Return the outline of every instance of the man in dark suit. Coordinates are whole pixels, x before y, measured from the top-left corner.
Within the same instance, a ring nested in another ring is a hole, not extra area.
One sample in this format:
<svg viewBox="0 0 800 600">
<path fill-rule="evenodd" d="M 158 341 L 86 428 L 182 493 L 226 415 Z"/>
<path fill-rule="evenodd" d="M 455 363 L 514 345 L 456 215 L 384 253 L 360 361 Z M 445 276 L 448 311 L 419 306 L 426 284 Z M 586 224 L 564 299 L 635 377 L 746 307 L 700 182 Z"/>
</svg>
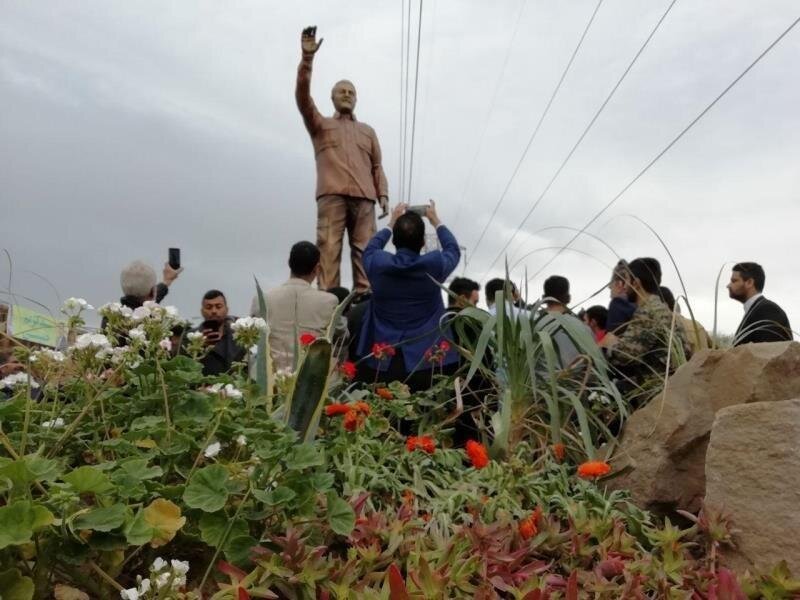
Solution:
<svg viewBox="0 0 800 600">
<path fill-rule="evenodd" d="M 372 291 L 372 297 L 365 314 L 359 342 L 359 356 L 366 356 L 372 354 L 373 344 L 387 344 L 396 350 L 387 352 L 382 360 L 370 355 L 363 363 L 371 373 L 359 377 L 365 380 L 370 375 L 384 381 L 404 380 L 413 388 L 424 388 L 430 385 L 432 370 L 437 373 L 457 365 L 458 357 L 450 342 L 443 345 L 446 335 L 440 322 L 445 312 L 441 289 L 436 282 L 443 283 L 457 266 L 460 259 L 460 251 L 455 236 L 441 223 L 432 200 L 424 214 L 435 228 L 442 249 L 420 254 L 425 242 L 425 226 L 420 214 L 406 210 L 407 206 L 401 203 L 393 210 L 389 224 L 375 235 L 365 248 L 363 262 Z M 383 249 L 391 237 L 397 250 L 395 255 Z"/>
<path fill-rule="evenodd" d="M 767 299 L 762 293 L 765 282 L 765 274 L 763 269 L 759 264 L 751 262 L 737 263 L 733 268 L 730 282 L 727 287 L 731 298 L 739 301 L 744 304 L 745 315 L 734 337 L 733 345 L 738 346 L 747 343 L 755 343 L 785 341 L 792 341 L 792 333 L 788 318 L 783 310 L 774 302 Z"/>
</svg>

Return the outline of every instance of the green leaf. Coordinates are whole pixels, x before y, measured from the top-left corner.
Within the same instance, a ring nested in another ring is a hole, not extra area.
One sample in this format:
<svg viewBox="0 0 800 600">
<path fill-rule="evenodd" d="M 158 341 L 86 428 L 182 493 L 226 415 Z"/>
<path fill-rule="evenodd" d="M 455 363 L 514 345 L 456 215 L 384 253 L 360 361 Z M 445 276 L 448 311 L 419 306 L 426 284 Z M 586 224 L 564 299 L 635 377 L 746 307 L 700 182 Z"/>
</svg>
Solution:
<svg viewBox="0 0 800 600">
<path fill-rule="evenodd" d="M 102 507 L 90 509 L 86 512 L 75 517 L 72 523 L 73 530 L 90 530 L 104 532 L 109 532 L 121 526 L 125 521 L 127 509 L 126 505 L 122 504 L 115 504 L 109 507 Z"/>
<path fill-rule="evenodd" d="M 309 481 L 314 490 L 318 492 L 326 492 L 331 489 L 335 481 L 335 477 L 333 473 L 322 472 L 317 472 L 310 476 Z"/>
<path fill-rule="evenodd" d="M 286 463 L 287 468 L 291 470 L 299 470 L 324 464 L 324 456 L 316 447 L 310 444 L 302 444 L 295 447 L 287 458 Z"/>
<path fill-rule="evenodd" d="M 257 499 L 269 506 L 276 506 L 281 504 L 285 504 L 296 497 L 296 492 L 290 488 L 284 486 L 280 486 L 268 492 L 260 490 L 253 490 L 252 495 Z"/>
<path fill-rule="evenodd" d="M 351 505 L 332 491 L 327 494 L 327 518 L 332 530 L 337 534 L 347 536 L 352 532 L 355 524 L 355 513 Z"/>
<path fill-rule="evenodd" d="M 332 345 L 327 339 L 317 338 L 307 348 L 297 373 L 292 394 L 285 408 L 285 414 L 286 422 L 293 430 L 297 431 L 302 442 L 308 443 L 314 439 L 327 392 L 328 378 L 332 353 Z"/>
<path fill-rule="evenodd" d="M 228 497 L 228 491 L 226 484 L 228 477 L 228 473 L 224 466 L 215 464 L 200 469 L 194 474 L 186 487 L 183 498 L 189 507 L 200 509 L 206 512 L 216 512 L 224 507 Z"/>
<path fill-rule="evenodd" d="M 26 576 L 22 576 L 21 572 L 15 568 L 0 572 L 0 600 L 32 600 L 34 596 L 34 585 L 32 579 Z"/>
<path fill-rule="evenodd" d="M 239 535 L 231 539 L 226 545 L 225 554 L 228 561 L 240 566 L 243 566 L 250 562 L 250 557 L 252 548 L 258 545 L 258 540 L 248 535 Z"/>
<path fill-rule="evenodd" d="M 140 546 L 150 541 L 153 536 L 153 527 L 147 523 L 144 517 L 144 512 L 140 509 L 134 517 L 128 519 L 123 530 L 128 544 L 135 546 Z"/>
<path fill-rule="evenodd" d="M 99 494 L 107 494 L 115 489 L 108 476 L 103 472 L 95 467 L 89 466 L 82 466 L 63 476 L 62 479 L 66 482 L 79 494 L 90 493 Z"/>
<path fill-rule="evenodd" d="M 57 461 L 44 458 L 35 454 L 25 456 L 13 461 L 8 461 L 0 465 L 0 477 L 9 479 L 12 483 L 14 492 L 22 492 L 26 490 L 31 483 L 38 481 L 50 481 L 56 479 L 59 474 L 59 467 Z"/>
<path fill-rule="evenodd" d="M 0 508 L 0 549 L 13 545 L 19 545 L 29 542 L 33 533 L 51 524 L 55 520 L 51 512 L 42 506 L 26 500 L 16 502 Z"/>
<path fill-rule="evenodd" d="M 244 519 L 238 518 L 231 525 L 231 521 L 227 515 L 223 512 L 217 513 L 205 514 L 200 518 L 199 526 L 202 540 L 207 544 L 215 548 L 219 546 L 229 525 L 232 528 L 228 534 L 225 546 L 227 548 L 231 540 L 237 537 L 249 535 L 249 527 Z"/>
</svg>

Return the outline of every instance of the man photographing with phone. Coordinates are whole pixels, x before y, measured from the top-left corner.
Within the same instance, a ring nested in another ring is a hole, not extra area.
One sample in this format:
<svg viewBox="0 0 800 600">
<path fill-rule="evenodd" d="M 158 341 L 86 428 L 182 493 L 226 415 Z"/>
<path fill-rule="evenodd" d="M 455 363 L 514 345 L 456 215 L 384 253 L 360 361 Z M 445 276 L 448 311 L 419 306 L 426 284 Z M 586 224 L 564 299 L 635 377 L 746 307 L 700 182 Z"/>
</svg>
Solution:
<svg viewBox="0 0 800 600">
<path fill-rule="evenodd" d="M 205 343 L 209 348 L 208 352 L 200 361 L 203 366 L 203 375 L 217 375 L 229 371 L 233 363 L 244 360 L 245 350 L 234 341 L 231 328 L 232 317 L 228 317 L 228 307 L 226 298 L 222 291 L 213 289 L 204 294 L 201 305 L 201 313 L 204 320 L 197 330 L 204 335 Z"/>
</svg>

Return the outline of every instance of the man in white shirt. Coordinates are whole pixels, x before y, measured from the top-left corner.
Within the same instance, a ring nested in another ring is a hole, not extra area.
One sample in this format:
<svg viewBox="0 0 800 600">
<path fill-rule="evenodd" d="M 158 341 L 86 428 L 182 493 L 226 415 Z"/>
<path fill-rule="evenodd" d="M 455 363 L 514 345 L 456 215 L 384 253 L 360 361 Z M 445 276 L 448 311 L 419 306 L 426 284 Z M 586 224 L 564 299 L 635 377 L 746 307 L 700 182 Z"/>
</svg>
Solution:
<svg viewBox="0 0 800 600">
<path fill-rule="evenodd" d="M 294 351 L 300 346 L 299 337 L 306 333 L 316 336 L 325 335 L 338 303 L 337 298 L 332 294 L 311 287 L 320 270 L 320 252 L 316 245 L 307 241 L 297 242 L 292 248 L 289 257 L 290 278 L 283 284 L 266 292 L 265 298 L 269 328 L 269 344 L 275 370 L 290 369 L 294 366 Z M 257 296 L 251 305 L 251 315 L 259 316 L 259 306 Z"/>
</svg>

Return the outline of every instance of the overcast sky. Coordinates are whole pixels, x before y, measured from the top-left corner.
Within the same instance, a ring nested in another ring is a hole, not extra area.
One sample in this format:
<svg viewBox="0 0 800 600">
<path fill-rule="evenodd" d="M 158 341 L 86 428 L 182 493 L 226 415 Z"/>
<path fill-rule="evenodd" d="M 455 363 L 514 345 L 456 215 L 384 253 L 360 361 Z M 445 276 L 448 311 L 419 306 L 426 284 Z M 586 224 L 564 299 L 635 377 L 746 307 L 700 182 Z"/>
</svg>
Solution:
<svg viewBox="0 0 800 600">
<path fill-rule="evenodd" d="M 0 11 L 0 245 L 12 255 L 11 291 L 57 309 L 58 297 L 83 296 L 96 305 L 119 298 L 119 268 L 136 257 L 160 267 L 171 245 L 182 248 L 184 271 L 167 298 L 187 316 L 198 315 L 200 297 L 209 287 L 225 290 L 233 313 L 246 313 L 256 275 L 266 288 L 287 279 L 287 251 L 294 241 L 315 238 L 314 157 L 293 96 L 301 28 L 315 23 L 325 41 L 316 58 L 312 92 L 322 112 L 331 113 L 330 88 L 340 78 L 352 79 L 358 89 L 357 117 L 377 129 L 394 203 L 399 185 L 401 2 L 395 1 L 304 2 L 246 1 L 2 1 Z M 469 252 L 459 271 L 475 279 L 503 274 L 502 261 L 486 272 L 666 8 L 669 1 L 605 0 L 523 165 L 484 240 L 474 248 L 596 4 L 595 0 L 486 2 L 458 0 L 424 0 L 412 201 L 436 198 L 442 217 Z M 713 322 L 715 279 L 726 262 L 758 260 L 767 272 L 766 294 L 785 308 L 796 329 L 800 329 L 800 282 L 796 260 L 800 206 L 800 61 L 799 25 L 589 230 L 624 257 L 655 256 L 663 263 L 664 283 L 679 293 L 678 277 L 658 239 L 634 215 L 653 227 L 674 256 L 698 319 L 710 330 Z M 548 259 L 608 201 L 800 14 L 798 0 L 679 0 L 585 140 L 508 250 L 511 264 L 530 252 L 514 271 L 516 281 L 537 272 Z M 617 257 L 603 242 L 583 237 L 530 282 L 533 297 L 548 274 L 568 276 L 576 302 L 603 286 Z M 719 330 L 734 332 L 743 312 L 720 288 Z M 9 267 L 4 258 L 0 270 L 1 301 L 8 298 Z"/>
</svg>

